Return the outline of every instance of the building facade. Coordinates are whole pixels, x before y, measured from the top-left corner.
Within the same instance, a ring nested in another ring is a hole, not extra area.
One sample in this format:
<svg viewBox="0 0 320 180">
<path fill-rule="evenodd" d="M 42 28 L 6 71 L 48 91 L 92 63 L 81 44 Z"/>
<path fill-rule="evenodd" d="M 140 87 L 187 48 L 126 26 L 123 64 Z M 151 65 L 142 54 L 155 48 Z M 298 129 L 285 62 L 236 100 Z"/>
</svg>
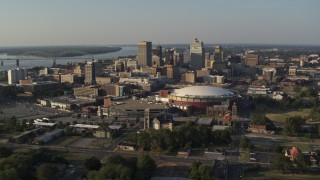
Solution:
<svg viewBox="0 0 320 180">
<path fill-rule="evenodd" d="M 138 65 L 141 67 L 148 66 L 152 66 L 152 42 L 146 41 L 142 41 L 138 43 L 137 58 Z"/>
<path fill-rule="evenodd" d="M 95 63 L 93 62 L 87 62 L 87 64 L 85 66 L 85 83 L 88 84 L 94 84 L 95 82 L 95 76 L 96 78 L 95 71 Z"/>
<path fill-rule="evenodd" d="M 9 70 L 8 73 L 8 84 L 14 84 L 19 83 L 19 80 L 23 80 L 26 79 L 27 75 L 27 69 L 15 68 L 17 69 Z"/>
<path fill-rule="evenodd" d="M 191 55 L 190 62 L 190 67 L 193 69 L 201 69 L 205 67 L 205 51 L 203 42 L 198 40 L 199 39 L 195 39 L 190 45 L 190 57 Z"/>
<path fill-rule="evenodd" d="M 256 54 L 246 54 L 245 60 L 245 64 L 248 66 L 254 67 L 258 65 L 259 60 L 259 56 Z"/>
</svg>

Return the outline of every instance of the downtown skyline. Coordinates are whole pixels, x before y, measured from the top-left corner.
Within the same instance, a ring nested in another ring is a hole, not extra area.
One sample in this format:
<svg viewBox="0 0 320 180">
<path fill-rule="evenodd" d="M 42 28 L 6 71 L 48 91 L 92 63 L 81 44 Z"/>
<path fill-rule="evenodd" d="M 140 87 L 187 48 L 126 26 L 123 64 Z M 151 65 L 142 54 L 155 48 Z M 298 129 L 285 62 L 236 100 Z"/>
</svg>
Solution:
<svg viewBox="0 0 320 180">
<path fill-rule="evenodd" d="M 214 0 L 188 1 L 176 0 L 169 3 L 141 0 L 132 2 L 128 0 L 118 1 L 103 1 L 71 0 L 67 2 L 59 0 L 54 2 L 48 1 L 31 0 L 26 2 L 3 1 L 0 8 L 0 14 L 3 18 L 1 22 L 0 35 L 0 46 L 19 46 L 60 45 L 103 45 L 126 44 L 135 44 L 142 40 L 151 41 L 155 44 L 188 44 L 195 38 L 201 39 L 204 43 L 227 44 L 233 43 L 240 44 L 299 44 L 320 45 L 320 40 L 320 25 L 316 23 L 320 14 L 317 8 L 320 2 L 315 0 L 304 1 L 300 0 L 261 1 L 247 0 L 239 2 L 232 0 L 224 1 Z"/>
</svg>

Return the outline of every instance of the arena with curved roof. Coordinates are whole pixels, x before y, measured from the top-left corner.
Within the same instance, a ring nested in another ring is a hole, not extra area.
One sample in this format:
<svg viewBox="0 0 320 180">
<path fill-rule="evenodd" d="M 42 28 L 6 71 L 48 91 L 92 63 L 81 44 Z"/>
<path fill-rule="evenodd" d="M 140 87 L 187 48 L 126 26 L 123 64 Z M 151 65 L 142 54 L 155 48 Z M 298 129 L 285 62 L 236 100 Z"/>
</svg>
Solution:
<svg viewBox="0 0 320 180">
<path fill-rule="evenodd" d="M 180 89 L 176 89 L 168 96 L 169 100 L 169 102 L 172 106 L 177 107 L 184 110 L 187 110 L 191 108 L 195 110 L 198 109 L 204 109 L 207 107 L 215 105 L 225 105 L 229 106 L 230 102 L 236 98 L 237 94 L 233 91 L 218 87 L 208 86 L 188 86 L 190 87 L 185 87 Z"/>
</svg>

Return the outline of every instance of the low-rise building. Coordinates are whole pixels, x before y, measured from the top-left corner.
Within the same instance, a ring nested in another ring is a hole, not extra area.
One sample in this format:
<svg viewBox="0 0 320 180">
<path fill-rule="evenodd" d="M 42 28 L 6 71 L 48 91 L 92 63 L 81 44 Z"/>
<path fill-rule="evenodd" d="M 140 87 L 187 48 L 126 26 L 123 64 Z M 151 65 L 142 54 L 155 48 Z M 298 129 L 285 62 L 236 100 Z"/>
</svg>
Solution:
<svg viewBox="0 0 320 180">
<path fill-rule="evenodd" d="M 106 128 L 107 129 L 99 128 L 97 129 L 96 129 L 95 133 L 93 135 L 97 138 L 103 138 L 103 139 L 107 138 L 111 138 L 110 129 Z"/>
<path fill-rule="evenodd" d="M 252 95 L 265 95 L 269 94 L 270 90 L 270 88 L 266 87 L 261 87 L 249 86 L 247 93 L 247 94 Z"/>
<path fill-rule="evenodd" d="M 248 129 L 249 132 L 263 134 L 267 134 L 268 132 L 267 133 L 267 129 L 266 125 L 252 124 L 251 123 Z"/>
<path fill-rule="evenodd" d="M 196 73 L 194 72 L 187 72 L 181 75 L 181 81 L 187 83 L 195 83 L 196 81 Z"/>
<path fill-rule="evenodd" d="M 55 130 L 48 132 L 42 135 L 35 138 L 33 142 L 35 144 L 43 144 L 47 143 L 56 138 L 62 135 L 64 131 L 63 129 L 55 129 Z"/>
<path fill-rule="evenodd" d="M 104 85 L 112 83 L 112 77 L 96 77 L 96 84 L 100 85 Z"/>
<path fill-rule="evenodd" d="M 122 142 L 117 145 L 117 150 L 128 151 L 136 151 L 137 147 L 136 148 L 136 144 L 124 142 Z"/>
<path fill-rule="evenodd" d="M 39 82 L 35 82 L 31 84 L 25 84 L 21 85 L 24 91 L 24 92 L 29 93 L 33 95 L 48 95 L 48 94 L 57 92 L 59 89 L 59 83 L 51 81 L 41 81 Z"/>
<path fill-rule="evenodd" d="M 61 83 L 65 83 L 65 82 L 73 84 L 74 83 L 75 83 L 78 76 L 73 74 L 65 74 L 61 75 Z"/>
<path fill-rule="evenodd" d="M 84 129 L 94 131 L 92 130 L 96 130 L 101 126 L 96 125 L 82 124 L 73 124 L 75 125 L 71 125 L 69 126 L 77 129 Z"/>
</svg>

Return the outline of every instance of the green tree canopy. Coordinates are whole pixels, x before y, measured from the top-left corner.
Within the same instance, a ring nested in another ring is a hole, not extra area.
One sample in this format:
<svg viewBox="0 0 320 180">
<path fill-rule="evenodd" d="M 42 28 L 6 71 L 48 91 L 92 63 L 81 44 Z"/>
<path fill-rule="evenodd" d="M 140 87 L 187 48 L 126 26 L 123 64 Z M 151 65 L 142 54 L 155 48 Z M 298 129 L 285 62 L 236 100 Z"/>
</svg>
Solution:
<svg viewBox="0 0 320 180">
<path fill-rule="evenodd" d="M 36 175 L 38 180 L 55 180 L 56 178 L 56 173 L 58 172 L 58 168 L 54 165 L 48 164 L 44 164 L 39 167 L 38 167 L 36 171 Z"/>
<path fill-rule="evenodd" d="M 245 136 L 242 136 L 240 140 L 240 147 L 244 149 L 249 149 L 253 148 L 253 145 L 251 145 L 249 138 Z"/>
<path fill-rule="evenodd" d="M 0 179 L 3 180 L 20 180 L 20 179 L 17 172 L 15 168 L 10 168 L 6 169 L 4 171 L 0 171 Z"/>
<path fill-rule="evenodd" d="M 300 153 L 296 156 L 295 161 L 296 166 L 297 164 L 298 171 L 299 169 L 301 173 L 306 171 L 309 165 L 310 167 L 311 163 L 311 162 L 309 158 L 304 156 L 302 153 Z"/>
<path fill-rule="evenodd" d="M 194 161 L 191 166 L 189 170 L 189 178 L 195 180 L 212 180 L 213 178 L 213 166 L 209 165 L 206 165 L 198 161 Z"/>
<path fill-rule="evenodd" d="M 259 114 L 254 114 L 251 119 L 252 119 L 252 123 L 262 125 L 266 125 L 267 130 L 275 130 L 275 126 L 271 120 L 267 117 L 265 115 Z"/>
<path fill-rule="evenodd" d="M 12 154 L 12 150 L 2 146 L 0 146 L 0 158 L 7 157 L 11 155 Z"/>
<path fill-rule="evenodd" d="M 284 125 L 284 132 L 288 135 L 293 136 L 297 135 L 300 131 L 302 125 L 305 124 L 305 119 L 303 117 L 299 116 L 295 116 L 293 117 L 287 118 Z"/>
<path fill-rule="evenodd" d="M 95 157 L 91 157 L 91 158 L 86 159 L 84 163 L 84 167 L 89 171 L 95 170 L 99 170 L 100 169 L 102 165 L 101 166 L 100 160 Z"/>
<path fill-rule="evenodd" d="M 111 179 L 122 179 L 126 180 L 137 179 L 145 180 L 150 179 L 151 176 L 153 172 L 156 168 L 156 165 L 154 161 L 150 156 L 146 155 L 143 155 L 138 158 L 139 159 L 135 158 L 126 159 L 121 156 L 113 156 L 109 157 L 105 165 L 100 170 L 96 171 L 97 170 L 90 171 L 88 175 L 88 179 L 92 180 Z"/>
<path fill-rule="evenodd" d="M 276 170 L 280 170 L 283 173 L 288 173 L 292 171 L 293 169 L 293 165 L 291 161 L 288 157 L 286 157 L 283 155 L 278 155 L 274 161 L 273 161 L 271 165 L 272 169 Z"/>
</svg>

